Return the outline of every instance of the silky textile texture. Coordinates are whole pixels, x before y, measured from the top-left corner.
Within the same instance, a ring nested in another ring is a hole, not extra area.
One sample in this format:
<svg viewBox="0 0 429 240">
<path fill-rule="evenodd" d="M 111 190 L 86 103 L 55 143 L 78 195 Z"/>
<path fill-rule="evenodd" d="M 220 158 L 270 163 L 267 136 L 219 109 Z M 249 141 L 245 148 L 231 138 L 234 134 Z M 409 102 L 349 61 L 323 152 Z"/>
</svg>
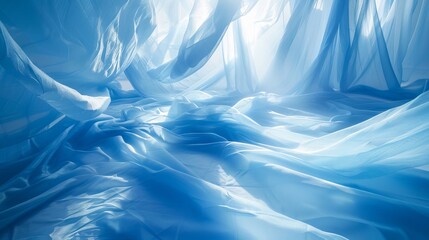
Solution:
<svg viewBox="0 0 429 240">
<path fill-rule="evenodd" d="M 354 239 L 429 239 L 429 107 L 429 1 L 421 0 L 180 0 L 0 0 L 0 239 Z"/>
</svg>

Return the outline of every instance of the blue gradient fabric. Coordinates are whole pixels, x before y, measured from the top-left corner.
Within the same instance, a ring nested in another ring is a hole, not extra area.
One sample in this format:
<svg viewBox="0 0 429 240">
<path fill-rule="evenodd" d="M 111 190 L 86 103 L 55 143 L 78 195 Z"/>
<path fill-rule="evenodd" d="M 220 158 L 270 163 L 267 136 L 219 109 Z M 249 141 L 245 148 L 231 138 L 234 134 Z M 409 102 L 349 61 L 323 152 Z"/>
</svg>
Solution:
<svg viewBox="0 0 429 240">
<path fill-rule="evenodd" d="M 0 239 L 354 239 L 428 239 L 429 233 L 429 92 L 429 1 L 421 0 L 206 0 L 0 0 Z"/>
</svg>

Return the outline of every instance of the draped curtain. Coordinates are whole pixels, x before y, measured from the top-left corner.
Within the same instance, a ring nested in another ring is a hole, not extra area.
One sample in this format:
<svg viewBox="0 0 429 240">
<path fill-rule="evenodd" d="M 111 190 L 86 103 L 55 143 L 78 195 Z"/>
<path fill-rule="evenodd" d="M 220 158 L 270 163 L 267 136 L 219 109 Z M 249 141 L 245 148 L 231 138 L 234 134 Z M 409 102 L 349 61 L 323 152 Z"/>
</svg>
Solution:
<svg viewBox="0 0 429 240">
<path fill-rule="evenodd" d="M 424 0 L 206 0 L 76 0 L 0 0 L 0 239 L 177 239 L 423 239 L 428 236 L 428 209 L 429 97 L 427 93 L 429 78 L 429 2 Z"/>
</svg>

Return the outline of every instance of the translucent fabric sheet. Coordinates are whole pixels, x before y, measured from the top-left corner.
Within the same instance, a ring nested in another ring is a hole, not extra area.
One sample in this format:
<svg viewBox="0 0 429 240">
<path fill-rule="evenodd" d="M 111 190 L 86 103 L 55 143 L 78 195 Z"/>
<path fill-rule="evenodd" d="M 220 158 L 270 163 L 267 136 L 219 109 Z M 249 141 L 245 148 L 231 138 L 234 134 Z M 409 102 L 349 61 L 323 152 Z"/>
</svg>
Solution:
<svg viewBox="0 0 429 240">
<path fill-rule="evenodd" d="M 0 239 L 425 239 L 429 234 L 429 96 L 427 92 L 429 77 L 429 1 L 374 0 L 360 1 L 326 0 L 182 0 L 125 0 L 121 1 L 83 0 L 0 0 Z"/>
</svg>

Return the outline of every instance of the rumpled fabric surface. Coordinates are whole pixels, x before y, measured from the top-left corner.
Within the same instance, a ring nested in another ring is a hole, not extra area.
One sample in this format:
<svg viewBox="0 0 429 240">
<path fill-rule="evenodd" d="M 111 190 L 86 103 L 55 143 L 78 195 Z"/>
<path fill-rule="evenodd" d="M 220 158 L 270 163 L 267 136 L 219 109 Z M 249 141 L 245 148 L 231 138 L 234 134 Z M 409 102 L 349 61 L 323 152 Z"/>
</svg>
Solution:
<svg viewBox="0 0 429 240">
<path fill-rule="evenodd" d="M 428 239 L 429 229 L 429 92 L 429 0 L 364 0 L 354 1 L 332 0 L 241 0 L 0 0 L 0 239 L 373 239 Z"/>
</svg>

